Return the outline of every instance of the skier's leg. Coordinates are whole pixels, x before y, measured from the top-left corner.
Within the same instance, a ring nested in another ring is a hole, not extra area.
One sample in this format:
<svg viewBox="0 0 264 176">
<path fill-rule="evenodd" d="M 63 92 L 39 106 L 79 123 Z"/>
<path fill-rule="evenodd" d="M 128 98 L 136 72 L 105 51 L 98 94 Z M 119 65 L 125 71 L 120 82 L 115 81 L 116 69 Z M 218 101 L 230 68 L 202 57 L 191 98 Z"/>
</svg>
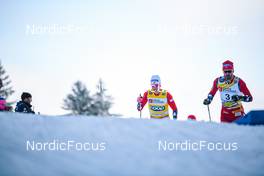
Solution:
<svg viewBox="0 0 264 176">
<path fill-rule="evenodd" d="M 233 115 L 231 111 L 226 108 L 222 107 L 221 112 L 221 122 L 231 123 L 233 120 L 232 120 L 234 115 Z"/>
<path fill-rule="evenodd" d="M 221 122 L 226 122 L 226 120 L 224 112 L 224 108 L 222 106 L 221 113 L 221 119 L 220 117 Z"/>
<path fill-rule="evenodd" d="M 234 120 L 238 120 L 236 119 L 243 117 L 245 114 L 243 106 L 242 106 L 238 108 L 233 110 L 232 113 Z"/>
<path fill-rule="evenodd" d="M 244 116 L 244 110 L 242 106 L 234 109 L 230 109 L 222 107 L 221 114 L 221 122 L 226 122 L 230 123 L 238 119 L 239 118 Z"/>
</svg>

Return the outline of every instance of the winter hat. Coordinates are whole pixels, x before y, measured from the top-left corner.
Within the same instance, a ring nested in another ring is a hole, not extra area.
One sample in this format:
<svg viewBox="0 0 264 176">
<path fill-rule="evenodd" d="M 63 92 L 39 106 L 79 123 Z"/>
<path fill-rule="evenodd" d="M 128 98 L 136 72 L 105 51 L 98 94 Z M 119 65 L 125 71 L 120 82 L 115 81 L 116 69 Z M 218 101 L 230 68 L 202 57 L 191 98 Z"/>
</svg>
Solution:
<svg viewBox="0 0 264 176">
<path fill-rule="evenodd" d="M 228 70 L 234 70 L 233 62 L 229 61 L 231 60 L 225 60 L 227 61 L 223 62 L 223 71 Z"/>
<path fill-rule="evenodd" d="M 159 75 L 152 75 L 150 83 L 151 82 L 152 83 L 153 82 L 157 82 L 157 83 L 161 84 L 161 80 Z"/>
<path fill-rule="evenodd" d="M 27 98 L 31 98 L 33 96 L 31 94 L 27 92 L 23 92 L 21 96 L 22 101 L 23 100 Z"/>
</svg>

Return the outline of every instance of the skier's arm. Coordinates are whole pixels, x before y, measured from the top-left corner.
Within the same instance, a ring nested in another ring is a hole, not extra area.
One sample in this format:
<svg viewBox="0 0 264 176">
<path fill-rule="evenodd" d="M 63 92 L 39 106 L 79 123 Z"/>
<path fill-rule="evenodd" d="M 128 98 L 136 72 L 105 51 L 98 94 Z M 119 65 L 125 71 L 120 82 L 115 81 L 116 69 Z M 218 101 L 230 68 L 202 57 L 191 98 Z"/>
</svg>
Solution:
<svg viewBox="0 0 264 176">
<path fill-rule="evenodd" d="M 139 111 L 142 110 L 147 102 L 147 97 L 148 91 L 146 91 L 140 101 L 139 103 L 138 101 L 138 107 L 137 108 Z"/>
<path fill-rule="evenodd" d="M 216 93 L 218 89 L 217 87 L 218 79 L 219 78 L 216 78 L 213 83 L 213 85 L 208 95 L 212 95 L 214 98 L 214 96 Z"/>
<path fill-rule="evenodd" d="M 167 93 L 167 98 L 169 106 L 170 106 L 173 111 L 177 111 L 177 107 L 175 102 L 172 96 L 168 91 Z"/>
<path fill-rule="evenodd" d="M 147 98 L 148 92 L 146 91 L 143 96 L 143 98 L 141 102 L 142 110 L 143 108 L 147 102 Z"/>
<path fill-rule="evenodd" d="M 242 101 L 249 102 L 253 101 L 253 98 L 248 88 L 247 87 L 246 83 L 241 79 L 239 79 L 239 84 L 238 82 L 240 90 L 244 95 L 242 98 Z"/>
<path fill-rule="evenodd" d="M 204 101 L 203 104 L 205 105 L 209 105 L 213 99 L 213 98 L 216 93 L 218 89 L 217 87 L 218 79 L 219 78 L 216 78 L 213 83 L 213 85 L 207 97 Z"/>
<path fill-rule="evenodd" d="M 176 104 L 172 96 L 168 91 L 167 94 L 167 100 L 169 105 L 173 111 L 173 119 L 177 119 L 177 116 L 178 112 Z"/>
</svg>

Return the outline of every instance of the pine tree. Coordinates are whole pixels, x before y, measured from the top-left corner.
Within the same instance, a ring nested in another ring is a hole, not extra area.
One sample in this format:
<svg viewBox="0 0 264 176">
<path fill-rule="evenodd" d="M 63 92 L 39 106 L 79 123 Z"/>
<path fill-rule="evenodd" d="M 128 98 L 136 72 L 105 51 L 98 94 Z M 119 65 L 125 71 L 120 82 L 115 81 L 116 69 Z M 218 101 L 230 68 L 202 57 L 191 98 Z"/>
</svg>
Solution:
<svg viewBox="0 0 264 176">
<path fill-rule="evenodd" d="M 97 90 L 96 94 L 93 97 L 93 104 L 92 106 L 93 114 L 97 116 L 106 116 L 110 115 L 109 110 L 111 107 L 113 103 L 112 101 L 113 99 L 111 96 L 107 95 L 106 94 L 107 88 L 106 90 L 105 85 L 102 80 L 103 79 L 99 79 L 97 86 L 96 85 Z"/>
<path fill-rule="evenodd" d="M 0 96 L 6 99 L 14 93 L 14 91 L 12 87 L 11 85 L 10 87 L 11 81 L 9 77 L 9 75 L 6 75 L 6 72 L 2 65 L 1 60 L 0 61 Z"/>
<path fill-rule="evenodd" d="M 67 95 L 67 97 L 68 98 L 64 99 L 64 104 L 63 109 L 72 111 L 73 114 L 80 115 L 94 115 L 91 113 L 92 97 L 90 97 L 90 93 L 87 89 L 85 85 L 80 81 L 77 81 L 74 85 L 72 89 L 72 93 Z"/>
</svg>

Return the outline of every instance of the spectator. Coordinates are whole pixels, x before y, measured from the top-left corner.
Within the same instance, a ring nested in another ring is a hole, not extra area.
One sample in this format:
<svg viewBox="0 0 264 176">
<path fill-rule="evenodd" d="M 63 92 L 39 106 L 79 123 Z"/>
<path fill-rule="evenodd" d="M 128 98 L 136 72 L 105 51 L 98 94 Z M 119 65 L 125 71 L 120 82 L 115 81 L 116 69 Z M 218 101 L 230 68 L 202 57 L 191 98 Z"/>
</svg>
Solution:
<svg viewBox="0 0 264 176">
<path fill-rule="evenodd" d="M 4 98 L 0 96 L 0 111 L 12 111 L 12 106 L 8 106 L 6 102 L 5 98 Z M 3 86 L 3 83 L 1 79 L 0 80 L 0 90 Z"/>
<path fill-rule="evenodd" d="M 21 96 L 21 101 L 18 102 L 15 109 L 15 112 L 28 113 L 30 113 L 35 114 L 35 113 L 32 109 L 32 104 L 31 106 L 32 99 L 32 95 L 30 93 L 24 92 L 23 92 Z"/>
</svg>

